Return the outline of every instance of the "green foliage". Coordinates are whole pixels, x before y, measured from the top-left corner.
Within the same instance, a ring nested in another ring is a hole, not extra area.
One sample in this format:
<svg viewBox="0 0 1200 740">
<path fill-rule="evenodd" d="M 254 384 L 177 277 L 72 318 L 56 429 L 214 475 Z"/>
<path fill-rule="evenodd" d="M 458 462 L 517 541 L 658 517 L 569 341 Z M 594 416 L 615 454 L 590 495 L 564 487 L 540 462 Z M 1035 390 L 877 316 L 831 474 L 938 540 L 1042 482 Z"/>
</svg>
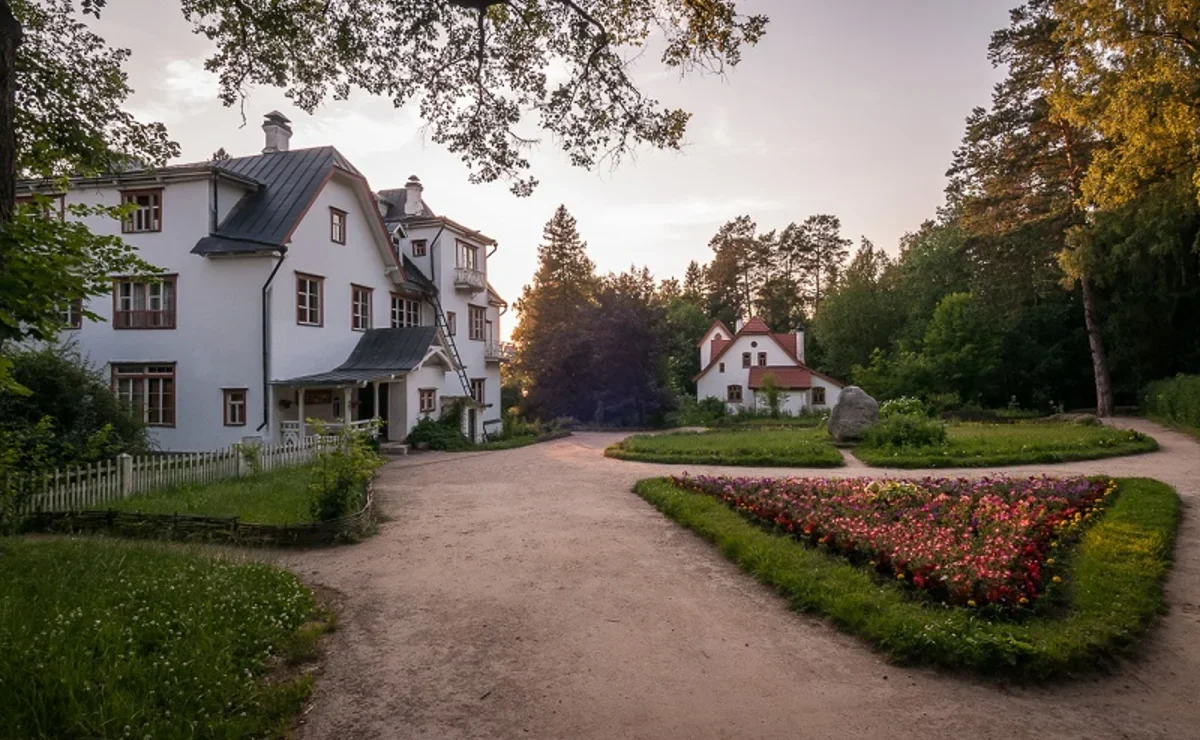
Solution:
<svg viewBox="0 0 1200 740">
<path fill-rule="evenodd" d="M 902 448 L 936 448 L 945 443 L 947 436 L 945 425 L 938 421 L 930 419 L 925 414 L 893 413 L 865 431 L 860 447 L 879 449 Z"/>
<path fill-rule="evenodd" d="M 73 347 L 47 346 L 10 352 L 11 380 L 25 390 L 18 392 L 0 389 L 0 437 L 5 443 L 1 446 L 15 455 L 7 469 L 18 472 L 42 472 L 49 469 L 110 459 L 121 452 L 138 453 L 148 450 L 149 442 L 146 426 L 120 406 L 106 378 L 89 366 Z M 0 459 L 0 473 L 6 470 L 4 461 Z"/>
<path fill-rule="evenodd" d="M 881 403 L 879 409 L 880 419 L 887 419 L 894 416 L 929 416 L 929 409 L 920 399 L 907 396 L 901 396 Z"/>
<path fill-rule="evenodd" d="M 691 395 L 680 396 L 677 410 L 670 416 L 668 426 L 714 426 L 727 416 L 727 405 L 723 399 L 709 396 L 697 402 Z"/>
<path fill-rule="evenodd" d="M 617 161 L 643 143 L 666 149 L 680 149 L 690 113 L 664 108 L 640 91 L 625 51 L 655 40 L 663 67 L 678 72 L 733 67 L 740 61 L 743 47 L 755 45 L 765 32 L 766 16 L 741 14 L 737 0 L 697 3 L 686 0 L 635 0 L 619 3 L 480 3 L 398 4 L 393 0 L 361 0 L 352 4 L 252 2 L 249 8 L 245 0 L 182 0 L 184 14 L 218 49 L 205 65 L 221 77 L 220 98 L 229 106 L 243 99 L 247 88 L 262 84 L 286 88 L 288 98 L 310 113 L 329 95 L 343 100 L 354 87 L 421 111 L 435 141 L 461 157 L 470 170 L 472 183 L 512 179 L 514 193 L 529 195 L 537 181 L 527 175 L 529 135 L 522 124 L 534 119 L 578 167 L 590 168 L 605 160 Z"/>
<path fill-rule="evenodd" d="M 314 631 L 322 619 L 312 594 L 293 575 L 269 565 L 193 555 L 178 549 L 108 543 L 102 540 L 5 540 L 0 546 L 0 641 L 5 647 L 0 673 L 5 709 L 0 739 L 83 737 L 114 740 L 132 737 L 179 740 L 198 736 L 221 739 L 276 736 L 301 708 L 312 688 L 310 676 L 271 676 L 274 660 L 301 630 Z"/>
<path fill-rule="evenodd" d="M 322 450 L 311 468 L 309 490 L 312 496 L 311 513 L 316 521 L 331 521 L 355 512 L 364 505 L 367 489 L 384 460 L 369 446 L 367 435 L 362 432 L 343 427 L 336 439 L 327 448 Z"/>
<path fill-rule="evenodd" d="M 828 434 L 822 429 L 783 429 L 718 431 L 695 433 L 670 433 L 632 436 L 606 449 L 605 455 L 616 459 L 647 462 L 749 466 L 804 467 L 837 467 L 843 465 L 841 454 L 829 441 Z"/>
<path fill-rule="evenodd" d="M 104 505 L 104 509 L 151 514 L 208 516 L 213 517 L 237 517 L 244 522 L 258 524 L 298 524 L 314 522 L 312 481 L 318 473 L 313 466 L 307 465 L 258 473 L 243 477 L 204 483 L 186 484 L 120 499 Z"/>
<path fill-rule="evenodd" d="M 979 401 L 994 393 L 1000 362 L 1000 338 L 995 329 L 994 321 L 979 307 L 970 294 L 954 293 L 945 297 L 938 305 L 927 328 L 923 346 L 923 356 L 935 388 L 944 391 L 952 391 L 971 401 Z"/>
<path fill-rule="evenodd" d="M 1143 395 L 1143 410 L 1153 418 L 1200 431 L 1200 375 L 1180 375 L 1173 378 L 1156 381 L 1148 385 Z"/>
<path fill-rule="evenodd" d="M 785 390 L 780 387 L 778 381 L 773 373 L 767 373 L 763 378 L 761 392 L 765 399 L 769 416 L 774 419 L 779 419 L 781 416 L 781 409 L 787 402 L 789 395 Z"/>
<path fill-rule="evenodd" d="M 410 431 L 406 440 L 411 445 L 427 447 L 432 450 L 456 451 L 471 448 L 470 440 L 463 434 L 461 418 L 462 408 L 460 404 L 455 403 L 444 406 L 440 417 L 436 419 L 430 416 L 423 416 Z"/>
<path fill-rule="evenodd" d="M 1049 463 L 1107 458 L 1154 451 L 1159 447 L 1152 438 L 1135 431 L 1071 423 L 1026 422 L 1010 424 L 954 424 L 945 429 L 945 441 L 923 446 L 876 444 L 870 436 L 853 451 L 856 457 L 871 466 L 907 468 L 977 467 Z M 878 425 L 882 427 L 892 422 L 912 417 L 895 417 Z"/>
<path fill-rule="evenodd" d="M 901 586 L 885 582 L 841 557 L 804 545 L 786 533 L 775 533 L 754 524 L 713 497 L 681 490 L 663 478 L 640 481 L 634 490 L 664 514 L 709 541 L 753 577 L 773 587 L 797 611 L 819 613 L 845 632 L 858 636 L 897 663 L 930 665 L 1026 679 L 1045 679 L 1104 666 L 1135 641 L 1165 607 L 1162 584 L 1169 569 L 1180 512 L 1179 498 L 1169 486 L 1145 479 L 1122 479 L 1117 499 L 1084 535 L 1069 558 L 1070 603 L 1067 609 L 1023 619 L 985 617 L 971 608 L 947 608 L 910 597 Z"/>
</svg>

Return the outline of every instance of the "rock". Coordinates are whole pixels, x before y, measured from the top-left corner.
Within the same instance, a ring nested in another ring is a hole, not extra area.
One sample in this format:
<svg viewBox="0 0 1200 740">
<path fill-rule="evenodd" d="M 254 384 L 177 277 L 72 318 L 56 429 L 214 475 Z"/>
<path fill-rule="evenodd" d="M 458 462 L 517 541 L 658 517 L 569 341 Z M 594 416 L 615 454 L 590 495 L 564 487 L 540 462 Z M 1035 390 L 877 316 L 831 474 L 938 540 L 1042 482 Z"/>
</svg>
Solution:
<svg viewBox="0 0 1200 740">
<path fill-rule="evenodd" d="M 833 409 L 828 422 L 829 433 L 836 441 L 843 442 L 861 439 L 865 430 L 879 422 L 879 403 L 858 386 L 848 386 L 842 390 L 838 401 Z"/>
</svg>

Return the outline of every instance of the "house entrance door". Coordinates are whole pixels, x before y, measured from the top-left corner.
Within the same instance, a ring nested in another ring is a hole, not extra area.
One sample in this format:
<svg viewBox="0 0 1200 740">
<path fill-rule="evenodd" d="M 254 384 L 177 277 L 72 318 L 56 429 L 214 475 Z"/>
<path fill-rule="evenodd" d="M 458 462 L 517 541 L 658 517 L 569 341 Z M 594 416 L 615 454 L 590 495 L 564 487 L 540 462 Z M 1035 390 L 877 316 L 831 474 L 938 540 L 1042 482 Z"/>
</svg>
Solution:
<svg viewBox="0 0 1200 740">
<path fill-rule="evenodd" d="M 359 388 L 357 393 L 358 407 L 357 419 L 368 419 L 378 416 L 382 421 L 382 426 L 380 430 L 380 440 L 390 440 L 387 434 L 390 407 L 389 396 L 390 383 L 379 383 L 378 392 L 379 408 L 375 409 L 375 392 L 371 385 Z"/>
</svg>

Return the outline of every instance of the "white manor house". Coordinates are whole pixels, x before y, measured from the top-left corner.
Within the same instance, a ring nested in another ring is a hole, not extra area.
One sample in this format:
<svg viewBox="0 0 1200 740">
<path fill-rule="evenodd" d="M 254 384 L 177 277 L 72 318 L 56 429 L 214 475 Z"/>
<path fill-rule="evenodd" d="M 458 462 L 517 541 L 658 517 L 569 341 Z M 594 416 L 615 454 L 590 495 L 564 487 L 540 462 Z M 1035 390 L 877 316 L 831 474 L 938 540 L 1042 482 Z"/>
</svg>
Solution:
<svg viewBox="0 0 1200 740">
<path fill-rule="evenodd" d="M 831 409 L 837 402 L 844 384 L 805 365 L 805 333 L 801 328 L 789 333 L 775 333 L 761 318 L 753 317 L 744 323 L 739 320 L 733 332 L 719 319 L 712 324 L 698 344 L 701 372 L 696 376 L 698 401 L 713 397 L 724 401 L 729 411 L 768 409 L 764 391 L 768 376 L 773 377 L 782 394 L 781 411 L 793 415 L 809 410 Z"/>
<path fill-rule="evenodd" d="M 401 441 L 422 416 L 437 415 L 451 402 L 461 407 L 463 430 L 477 440 L 500 422 L 500 366 L 507 352 L 500 342 L 500 318 L 508 306 L 488 283 L 488 265 L 497 245 L 492 239 L 430 209 L 415 176 L 400 189 L 373 191 L 364 176 L 332 146 L 289 151 L 290 121 L 273 111 L 263 123 L 266 145 L 262 154 L 72 180 L 66 192 L 45 181 L 19 181 L 17 198 L 49 194 L 61 211 L 66 204 L 133 204 L 137 209 L 123 222 L 98 217 L 88 224 L 95 233 L 118 234 L 162 272 L 153 280 L 114 275 L 112 295 L 92 300 L 86 307 L 105 321 L 86 321 L 78 304 L 67 308 L 65 332 L 90 362 L 105 369 L 117 394 L 145 419 L 162 450 L 182 451 L 217 449 L 253 436 L 277 444 L 311 433 L 306 418 L 347 425 L 382 418 L 386 440 Z"/>
</svg>

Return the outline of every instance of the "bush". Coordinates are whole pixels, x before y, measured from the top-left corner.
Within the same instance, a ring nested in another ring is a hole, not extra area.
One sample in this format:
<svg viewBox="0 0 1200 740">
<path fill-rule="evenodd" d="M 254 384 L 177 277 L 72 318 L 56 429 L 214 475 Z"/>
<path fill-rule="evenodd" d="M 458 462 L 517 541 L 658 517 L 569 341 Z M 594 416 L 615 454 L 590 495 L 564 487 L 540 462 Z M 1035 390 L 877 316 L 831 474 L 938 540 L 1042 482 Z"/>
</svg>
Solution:
<svg viewBox="0 0 1200 740">
<path fill-rule="evenodd" d="M 928 408 L 919 398 L 904 396 L 886 401 L 879 406 L 880 417 L 884 419 L 900 415 L 928 416 Z"/>
<path fill-rule="evenodd" d="M 908 414 L 901 414 L 884 419 L 878 424 L 865 430 L 863 443 L 869 447 L 930 447 L 944 445 L 947 438 L 945 426 L 941 423 L 923 416 Z"/>
<path fill-rule="evenodd" d="M 1200 375 L 1181 375 L 1174 378 L 1160 380 L 1149 384 L 1143 393 L 1142 406 L 1145 413 L 1152 417 L 1166 422 L 1200 430 Z"/>
<path fill-rule="evenodd" d="M 319 521 L 331 521 L 354 512 L 363 505 L 368 485 L 383 462 L 382 458 L 369 446 L 367 435 L 344 427 L 333 444 L 319 454 L 315 463 L 309 488 L 315 497 L 311 505 L 312 516 Z"/>
<path fill-rule="evenodd" d="M 471 442 L 461 431 L 461 404 L 456 403 L 445 406 L 440 417 L 436 420 L 431 417 L 424 417 L 410 431 L 407 439 L 409 444 L 416 446 L 424 445 L 433 450 L 457 451 L 470 448 Z"/>
</svg>

